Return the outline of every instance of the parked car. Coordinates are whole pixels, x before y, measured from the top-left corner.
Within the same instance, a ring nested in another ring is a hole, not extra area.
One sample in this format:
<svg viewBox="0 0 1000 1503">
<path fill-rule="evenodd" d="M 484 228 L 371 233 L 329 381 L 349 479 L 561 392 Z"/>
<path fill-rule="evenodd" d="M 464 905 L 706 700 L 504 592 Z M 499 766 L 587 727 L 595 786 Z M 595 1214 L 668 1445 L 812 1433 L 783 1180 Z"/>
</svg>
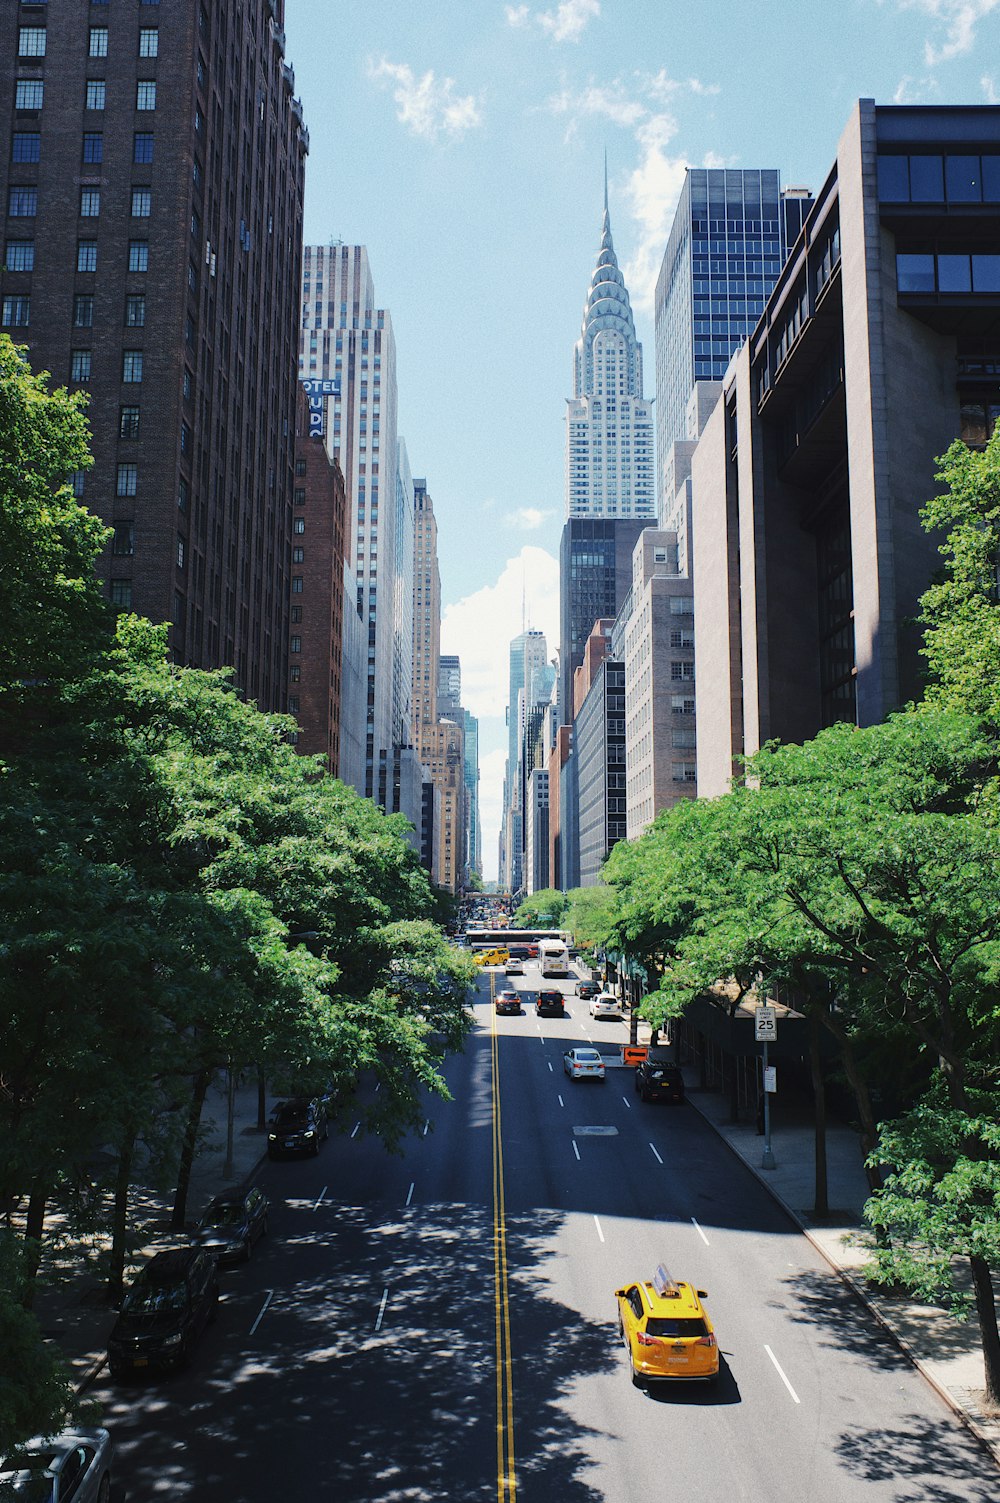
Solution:
<svg viewBox="0 0 1000 1503">
<path fill-rule="evenodd" d="M 268 1156 L 273 1159 L 287 1153 L 318 1155 L 321 1143 L 327 1139 L 329 1131 L 324 1109 L 319 1099 L 295 1098 L 281 1103 L 272 1114 L 271 1128 L 268 1134 Z"/>
<path fill-rule="evenodd" d="M 159 1252 L 150 1259 L 128 1289 L 108 1344 L 109 1367 L 114 1378 L 139 1370 L 162 1369 L 185 1365 L 208 1323 L 215 1317 L 219 1293 L 218 1276 L 214 1258 L 199 1246 Z"/>
<path fill-rule="evenodd" d="M 621 1001 L 614 994 L 602 992 L 591 998 L 589 1010 L 591 1016 L 595 1018 L 599 1017 L 621 1019 L 622 1015 Z"/>
<path fill-rule="evenodd" d="M 598 995 L 601 990 L 600 983 L 593 980 L 582 980 L 577 983 L 576 990 L 576 995 L 581 998 L 588 1000 Z"/>
<path fill-rule="evenodd" d="M 643 1101 L 667 1100 L 681 1105 L 685 1100 L 685 1087 L 681 1069 L 663 1057 L 665 1051 L 653 1048 L 644 1060 L 637 1065 L 635 1072 L 635 1089 Z"/>
<path fill-rule="evenodd" d="M 35 1437 L 25 1442 L 5 1457 L 0 1457 L 0 1497 L 35 1503 L 102 1503 L 109 1503 L 111 1495 L 111 1468 L 113 1457 L 113 1444 L 106 1428 L 76 1428 L 50 1437 Z"/>
<path fill-rule="evenodd" d="M 540 1016 L 554 1016 L 561 1017 L 565 1016 L 565 1003 L 563 995 L 559 990 L 553 989 L 539 991 L 536 998 L 536 1014 Z"/>
<path fill-rule="evenodd" d="M 605 1080 L 605 1066 L 600 1052 L 592 1047 L 578 1046 L 571 1049 L 564 1054 L 564 1072 L 573 1079 L 593 1078 L 594 1079 Z"/>
<path fill-rule="evenodd" d="M 191 1238 L 192 1242 L 210 1252 L 218 1263 L 249 1260 L 254 1244 L 267 1232 L 269 1201 L 260 1189 L 253 1187 L 244 1192 L 232 1192 L 219 1195 L 211 1201 Z"/>
</svg>

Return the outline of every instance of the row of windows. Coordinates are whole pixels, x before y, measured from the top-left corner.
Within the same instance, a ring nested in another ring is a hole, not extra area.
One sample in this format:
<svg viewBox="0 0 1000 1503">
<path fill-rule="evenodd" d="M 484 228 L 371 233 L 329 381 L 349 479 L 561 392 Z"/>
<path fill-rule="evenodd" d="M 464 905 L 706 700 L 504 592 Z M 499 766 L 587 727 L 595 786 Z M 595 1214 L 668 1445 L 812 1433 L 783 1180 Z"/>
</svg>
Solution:
<svg viewBox="0 0 1000 1503">
<path fill-rule="evenodd" d="M 958 154 L 914 154 L 910 155 L 878 155 L 878 195 L 882 202 L 955 203 L 1000 202 L 1000 155 Z"/>
<path fill-rule="evenodd" d="M 44 91 L 43 80 L 18 80 L 16 88 L 15 105 L 18 110 L 37 110 L 43 107 Z M 35 161 L 39 160 L 37 153 L 40 137 L 38 132 L 20 132 L 14 136 L 15 146 L 14 161 L 30 160 Z M 156 82 L 152 80 L 139 80 L 136 86 L 136 111 L 149 112 L 156 109 Z M 99 80 L 87 80 L 86 106 L 88 110 L 104 110 L 106 99 L 106 83 Z M 17 155 L 17 143 L 20 138 L 33 139 L 36 143 L 36 156 L 25 157 Z M 100 157 L 90 158 L 85 156 L 84 160 L 100 160 Z"/>
<path fill-rule="evenodd" d="M 40 162 L 41 136 L 39 132 L 15 132 L 12 139 L 12 160 L 16 163 L 36 163 Z M 84 164 L 95 166 L 104 162 L 104 132 L 84 132 L 82 140 L 81 159 Z M 152 131 L 136 131 L 133 137 L 133 163 L 143 165 L 153 163 L 154 135 Z"/>
<path fill-rule="evenodd" d="M 19 31 L 18 56 L 23 59 L 45 57 L 47 48 L 47 28 L 43 26 L 20 26 Z M 88 38 L 88 56 L 93 57 L 108 57 L 110 29 L 105 26 L 90 26 Z M 142 58 L 158 58 L 158 27 L 143 27 L 139 29 L 138 46 L 138 56 Z M 156 0 L 146 0 L 146 3 L 156 3 Z"/>
<path fill-rule="evenodd" d="M 897 254 L 897 288 L 900 293 L 965 293 L 974 292 L 988 294 L 1000 293 L 1000 254 L 987 254 L 944 252 L 936 254 Z"/>
<path fill-rule="evenodd" d="M 9 218 L 33 218 L 37 216 L 38 204 L 38 189 L 34 187 L 11 187 L 8 192 L 7 214 Z M 145 186 L 131 189 L 130 214 L 132 218 L 150 218 L 152 211 L 152 190 Z M 101 215 L 101 189 L 83 187 L 80 194 L 79 214 L 81 218 L 95 218 Z"/>
</svg>

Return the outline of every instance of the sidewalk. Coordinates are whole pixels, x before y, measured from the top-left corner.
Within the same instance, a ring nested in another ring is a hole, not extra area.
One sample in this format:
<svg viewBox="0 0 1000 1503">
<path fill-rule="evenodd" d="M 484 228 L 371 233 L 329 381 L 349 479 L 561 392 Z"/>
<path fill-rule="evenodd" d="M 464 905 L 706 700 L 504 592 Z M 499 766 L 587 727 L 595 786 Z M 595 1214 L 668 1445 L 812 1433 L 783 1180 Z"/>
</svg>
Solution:
<svg viewBox="0 0 1000 1503">
<path fill-rule="evenodd" d="M 828 1192 L 829 1215 L 818 1221 L 814 1216 L 814 1137 L 812 1123 L 779 1121 L 772 1127 L 771 1144 L 776 1166 L 768 1170 L 761 1168 L 764 1139 L 757 1134 L 755 1122 L 729 1122 L 729 1102 L 721 1093 L 697 1088 L 691 1083 L 692 1071 L 686 1070 L 689 1102 L 733 1149 L 798 1226 L 821 1255 L 873 1313 L 890 1336 L 958 1416 L 1000 1462 L 1000 1418 L 983 1413 L 984 1369 L 977 1322 L 974 1313 L 967 1324 L 957 1321 L 945 1311 L 890 1294 L 866 1283 L 863 1273 L 868 1254 L 861 1240 L 865 1230 L 861 1211 L 869 1193 L 858 1136 L 850 1127 L 831 1121 L 827 1129 Z"/>
<path fill-rule="evenodd" d="M 68 1361 L 78 1393 L 83 1391 L 104 1364 L 107 1338 L 115 1319 L 102 1279 L 80 1268 L 78 1256 L 71 1248 L 64 1260 L 50 1250 L 43 1259 L 43 1276 L 53 1274 L 39 1286 L 34 1309 L 44 1335 L 54 1340 Z M 234 1094 L 233 1177 L 224 1178 L 227 1132 L 227 1099 L 224 1087 L 210 1089 L 202 1117 L 202 1142 L 194 1162 L 187 1202 L 186 1224 L 193 1228 L 211 1197 L 252 1179 L 266 1151 L 266 1132 L 257 1129 L 257 1091 L 255 1086 L 239 1088 Z M 138 1183 L 131 1192 L 131 1231 L 138 1243 L 135 1262 L 140 1262 L 157 1250 L 186 1245 L 186 1235 L 170 1226 L 174 1190 L 162 1191 Z M 58 1232 L 58 1220 L 54 1215 L 49 1227 L 53 1242 Z M 267 1103 L 269 1111 L 274 1101 L 269 1093 Z"/>
</svg>

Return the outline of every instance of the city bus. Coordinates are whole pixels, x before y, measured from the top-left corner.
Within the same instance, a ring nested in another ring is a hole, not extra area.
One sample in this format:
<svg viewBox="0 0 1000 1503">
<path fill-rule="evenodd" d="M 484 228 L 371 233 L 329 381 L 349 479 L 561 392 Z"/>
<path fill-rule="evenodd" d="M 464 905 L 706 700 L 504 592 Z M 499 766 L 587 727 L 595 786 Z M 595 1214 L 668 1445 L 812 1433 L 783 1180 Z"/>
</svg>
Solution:
<svg viewBox="0 0 1000 1503">
<path fill-rule="evenodd" d="M 567 978 L 571 975 L 569 963 L 568 948 L 565 937 L 561 935 L 557 937 L 546 937 L 539 940 L 539 964 L 541 978 Z"/>
</svg>

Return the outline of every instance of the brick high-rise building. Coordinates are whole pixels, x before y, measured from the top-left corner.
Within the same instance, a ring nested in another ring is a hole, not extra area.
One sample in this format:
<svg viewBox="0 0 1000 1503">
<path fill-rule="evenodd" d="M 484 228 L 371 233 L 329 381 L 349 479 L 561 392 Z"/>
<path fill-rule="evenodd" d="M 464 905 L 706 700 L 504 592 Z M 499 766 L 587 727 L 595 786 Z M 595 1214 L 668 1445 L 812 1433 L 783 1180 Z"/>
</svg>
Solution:
<svg viewBox="0 0 1000 1503">
<path fill-rule="evenodd" d="M 95 466 L 76 482 L 84 503 L 114 529 L 102 566 L 112 603 L 169 623 L 174 660 L 208 668 L 233 664 L 241 690 L 270 710 L 286 705 L 291 515 L 304 160 L 309 145 L 291 69 L 284 63 L 283 0 L 178 0 L 107 5 L 74 0 L 19 5 L 9 1 L 0 10 L 0 153 L 6 248 L 0 278 L 3 327 L 57 383 L 89 392 Z"/>
</svg>

